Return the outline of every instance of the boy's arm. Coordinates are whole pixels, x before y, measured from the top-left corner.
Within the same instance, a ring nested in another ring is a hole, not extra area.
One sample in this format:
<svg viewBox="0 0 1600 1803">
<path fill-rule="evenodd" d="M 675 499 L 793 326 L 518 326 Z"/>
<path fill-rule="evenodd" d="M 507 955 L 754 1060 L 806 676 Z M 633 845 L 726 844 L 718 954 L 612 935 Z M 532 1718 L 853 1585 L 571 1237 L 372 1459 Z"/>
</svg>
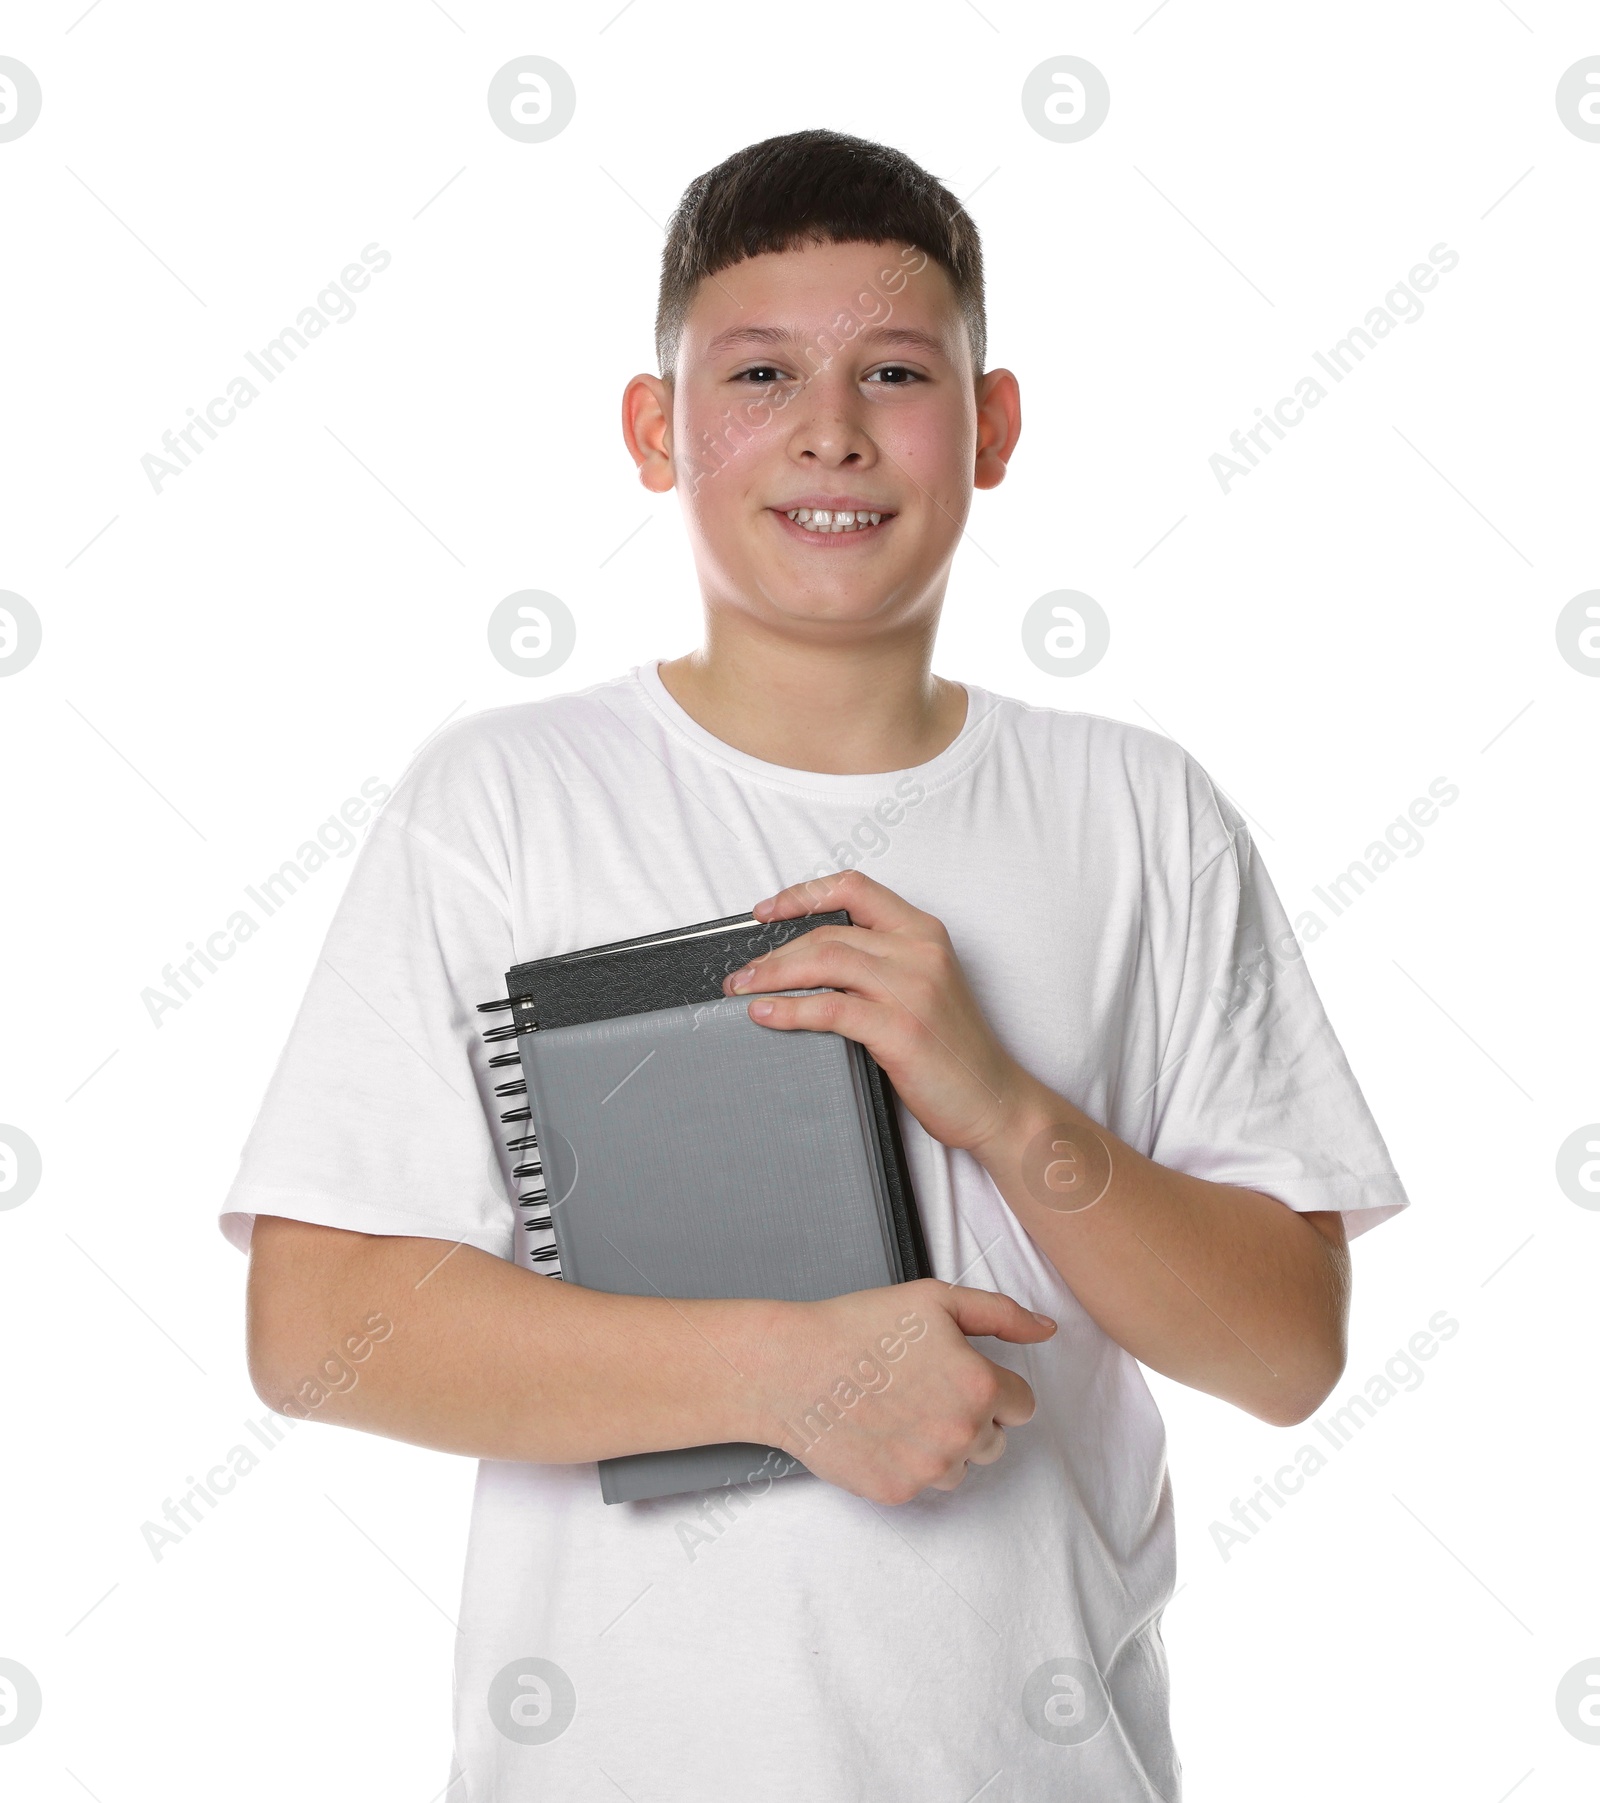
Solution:
<svg viewBox="0 0 1600 1803">
<path fill-rule="evenodd" d="M 1342 1216 L 1338 1211 L 1299 1212 L 1265 1193 L 1188 1175 L 1156 1163 L 1094 1123 L 1063 1098 L 1030 1080 L 1013 1099 L 1013 1111 L 978 1155 L 1015 1213 L 1103 1329 L 1151 1369 L 1232 1403 L 1276 1426 L 1304 1421 L 1323 1403 L 1345 1368 L 1351 1274 Z M 1102 1188 L 1100 1173 L 1109 1162 L 1109 1182 Z"/>
<path fill-rule="evenodd" d="M 786 890 L 754 910 L 764 920 L 844 906 L 857 925 L 814 929 L 727 979 L 728 992 L 825 987 L 835 993 L 753 1002 L 751 1014 L 773 1028 L 831 1029 L 864 1044 L 884 1068 L 908 1109 L 935 1138 L 980 1160 L 1012 1210 L 1101 1328 L 1140 1361 L 1174 1379 L 1217 1396 L 1276 1426 L 1305 1420 L 1328 1395 L 1345 1366 L 1350 1271 L 1341 1215 L 1299 1213 L 1261 1192 L 1190 1176 L 1145 1157 L 1024 1071 L 1001 1049 L 968 988 L 943 925 L 856 870 Z"/>
<path fill-rule="evenodd" d="M 729 1440 L 780 1446 L 827 1480 L 877 1502 L 902 1503 L 926 1487 L 954 1489 L 972 1464 L 990 1463 L 1004 1451 L 1004 1427 L 1028 1421 L 1035 1403 L 1026 1381 L 973 1349 L 968 1334 L 1028 1343 L 1049 1338 L 1055 1325 L 1005 1296 L 927 1280 L 808 1303 L 615 1296 L 538 1275 L 465 1243 L 363 1234 L 263 1214 L 253 1228 L 248 1292 L 248 1345 L 252 1380 L 262 1399 L 282 1412 L 341 1423 L 442 1450 L 501 1460 L 564 1463 Z"/>
</svg>

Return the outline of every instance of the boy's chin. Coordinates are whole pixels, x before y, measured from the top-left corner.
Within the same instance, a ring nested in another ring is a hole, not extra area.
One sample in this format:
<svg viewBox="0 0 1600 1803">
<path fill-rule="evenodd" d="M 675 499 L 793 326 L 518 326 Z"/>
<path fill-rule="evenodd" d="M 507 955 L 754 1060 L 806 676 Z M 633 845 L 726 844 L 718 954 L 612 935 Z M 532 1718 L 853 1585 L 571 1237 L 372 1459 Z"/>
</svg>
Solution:
<svg viewBox="0 0 1600 1803">
<path fill-rule="evenodd" d="M 848 634 L 853 628 L 865 632 L 905 621 L 905 588 L 887 590 L 882 582 L 828 586 L 791 587 L 764 577 L 757 592 L 758 605 L 750 610 L 760 620 L 781 622 L 792 627 L 836 628 Z"/>
</svg>

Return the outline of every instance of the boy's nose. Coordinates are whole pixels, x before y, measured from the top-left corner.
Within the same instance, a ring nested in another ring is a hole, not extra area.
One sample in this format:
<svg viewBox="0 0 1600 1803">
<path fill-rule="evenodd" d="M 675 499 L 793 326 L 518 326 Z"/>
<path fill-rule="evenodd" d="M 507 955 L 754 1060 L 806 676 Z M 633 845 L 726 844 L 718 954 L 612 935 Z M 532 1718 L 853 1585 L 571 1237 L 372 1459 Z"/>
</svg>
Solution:
<svg viewBox="0 0 1600 1803">
<path fill-rule="evenodd" d="M 810 416 L 796 422 L 790 445 L 790 454 L 799 457 L 809 456 L 831 467 L 836 467 L 850 461 L 866 462 L 876 457 L 877 448 L 864 426 L 839 409 L 819 409 Z"/>
</svg>

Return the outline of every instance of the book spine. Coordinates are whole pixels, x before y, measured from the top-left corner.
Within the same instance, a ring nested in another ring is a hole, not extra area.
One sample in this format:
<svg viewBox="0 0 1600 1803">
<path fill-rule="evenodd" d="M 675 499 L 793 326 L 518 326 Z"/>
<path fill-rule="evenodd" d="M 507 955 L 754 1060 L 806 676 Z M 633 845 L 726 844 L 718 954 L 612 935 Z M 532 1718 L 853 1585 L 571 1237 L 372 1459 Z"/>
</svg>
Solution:
<svg viewBox="0 0 1600 1803">
<path fill-rule="evenodd" d="M 901 1281 L 913 1281 L 934 1275 L 916 1203 L 897 1113 L 895 1094 L 888 1078 L 871 1054 L 863 1053 L 866 1082 L 883 1162 L 888 1198 L 901 1270 Z"/>
</svg>

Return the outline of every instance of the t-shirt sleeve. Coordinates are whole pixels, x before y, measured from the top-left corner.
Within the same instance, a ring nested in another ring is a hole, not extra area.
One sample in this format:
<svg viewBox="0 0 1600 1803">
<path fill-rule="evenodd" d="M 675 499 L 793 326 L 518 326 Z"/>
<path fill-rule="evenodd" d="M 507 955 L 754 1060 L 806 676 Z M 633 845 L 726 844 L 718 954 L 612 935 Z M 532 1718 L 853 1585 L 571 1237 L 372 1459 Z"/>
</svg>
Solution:
<svg viewBox="0 0 1600 1803">
<path fill-rule="evenodd" d="M 1340 1210 L 1349 1239 L 1410 1206 L 1391 1158 L 1317 994 L 1299 944 L 1244 821 L 1193 759 L 1188 759 L 1189 891 L 1181 981 L 1157 1081 L 1154 1142 L 1149 1155 L 1157 1162 L 1199 1177 L 1270 1194 L 1300 1212 Z"/>
<path fill-rule="evenodd" d="M 517 1105 L 493 1096 L 493 1080 L 480 1032 L 494 1021 L 475 1006 L 504 992 L 505 971 L 514 960 L 506 850 L 489 786 L 471 757 L 470 720 L 436 739 L 416 757 L 362 843 L 221 1212 L 220 1227 L 234 1245 L 247 1249 L 256 1214 L 281 1215 L 352 1231 L 466 1242 L 503 1257 L 511 1257 L 516 1226 L 499 1147 L 499 1111 Z"/>
</svg>

